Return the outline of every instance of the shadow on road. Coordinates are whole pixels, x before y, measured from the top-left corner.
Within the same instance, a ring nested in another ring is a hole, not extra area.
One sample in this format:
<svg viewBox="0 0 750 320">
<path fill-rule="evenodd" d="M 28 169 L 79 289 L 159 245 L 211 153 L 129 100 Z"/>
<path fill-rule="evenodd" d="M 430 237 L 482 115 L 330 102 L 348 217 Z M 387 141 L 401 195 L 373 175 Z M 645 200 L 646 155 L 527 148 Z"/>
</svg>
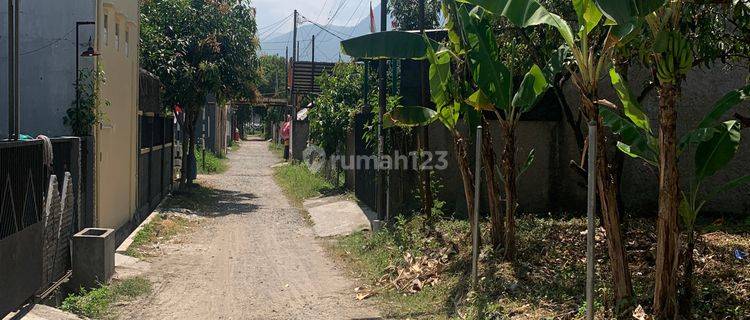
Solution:
<svg viewBox="0 0 750 320">
<path fill-rule="evenodd" d="M 215 217 L 220 217 L 232 214 L 247 214 L 255 212 L 259 207 L 254 201 L 258 197 L 251 193 L 246 193 L 235 191 L 216 189 L 196 184 L 191 187 L 173 192 L 173 196 L 164 205 L 164 209 L 171 210 L 175 210 L 186 209 L 197 215 L 210 218 Z"/>
</svg>

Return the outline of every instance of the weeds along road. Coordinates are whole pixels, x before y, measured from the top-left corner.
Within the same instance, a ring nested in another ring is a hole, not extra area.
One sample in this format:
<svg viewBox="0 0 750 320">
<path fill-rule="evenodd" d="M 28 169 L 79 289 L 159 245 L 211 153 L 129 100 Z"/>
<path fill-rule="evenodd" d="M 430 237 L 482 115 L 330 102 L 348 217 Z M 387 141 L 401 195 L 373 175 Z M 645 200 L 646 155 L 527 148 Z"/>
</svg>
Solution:
<svg viewBox="0 0 750 320">
<path fill-rule="evenodd" d="M 374 307 L 367 302 L 354 300 L 354 284 L 346 279 L 343 272 L 330 262 L 299 211 L 291 205 L 273 179 L 271 166 L 280 160 L 268 150 L 266 141 L 244 141 L 239 150 L 229 155 L 229 170 L 222 174 L 201 177 L 199 181 L 205 186 L 213 188 L 217 201 L 215 208 L 199 213 L 207 217 L 194 232 L 185 235 L 180 242 L 162 246 L 163 254 L 148 260 L 152 263 L 151 270 L 146 276 L 155 284 L 152 294 L 123 308 L 120 318 L 125 319 L 360 319 L 378 317 Z"/>
</svg>

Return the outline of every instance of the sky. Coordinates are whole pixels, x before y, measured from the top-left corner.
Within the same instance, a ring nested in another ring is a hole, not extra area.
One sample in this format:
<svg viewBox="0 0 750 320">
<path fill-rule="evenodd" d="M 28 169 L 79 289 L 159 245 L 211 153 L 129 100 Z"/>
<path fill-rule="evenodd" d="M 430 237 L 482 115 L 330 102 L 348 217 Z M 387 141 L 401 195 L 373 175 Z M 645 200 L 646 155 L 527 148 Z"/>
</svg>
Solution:
<svg viewBox="0 0 750 320">
<path fill-rule="evenodd" d="M 370 0 L 251 0 L 251 6 L 257 7 L 257 18 L 260 38 L 262 39 L 266 37 L 290 31 L 292 28 L 292 20 L 290 16 L 296 8 L 301 15 L 319 24 L 324 25 L 328 24 L 349 26 L 354 25 L 369 14 Z M 375 0 L 372 5 L 374 8 L 381 1 Z M 286 18 L 287 20 L 280 24 L 278 24 Z M 374 14 L 378 15 L 379 11 Z"/>
</svg>

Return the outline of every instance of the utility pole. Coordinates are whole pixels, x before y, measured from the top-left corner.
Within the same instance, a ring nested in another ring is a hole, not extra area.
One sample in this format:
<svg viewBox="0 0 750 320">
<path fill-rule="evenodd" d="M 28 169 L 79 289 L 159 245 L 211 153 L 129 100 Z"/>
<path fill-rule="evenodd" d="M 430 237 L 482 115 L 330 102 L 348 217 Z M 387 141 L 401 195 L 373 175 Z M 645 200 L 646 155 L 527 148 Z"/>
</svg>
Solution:
<svg viewBox="0 0 750 320">
<path fill-rule="evenodd" d="M 380 59 L 379 64 L 378 73 L 379 100 L 378 127 L 377 131 L 378 135 L 378 182 L 377 205 L 378 218 L 383 221 L 387 221 L 388 218 L 385 211 L 387 206 L 387 192 L 385 172 L 381 165 L 384 152 L 383 118 L 386 110 L 387 98 L 386 59 Z M 382 32 L 386 31 L 387 25 L 387 13 L 388 9 L 387 0 L 381 0 L 380 28 Z"/>
<path fill-rule="evenodd" d="M 291 113 L 296 113 L 296 96 L 294 92 L 294 62 L 296 62 L 298 57 L 297 53 L 298 44 L 297 35 L 298 12 L 295 8 L 294 13 L 293 34 L 293 38 L 292 42 L 293 46 L 292 51 L 292 64 L 290 69 L 292 74 L 291 79 L 290 95 L 291 99 L 291 104 L 292 108 Z"/>
<path fill-rule="evenodd" d="M 285 57 L 285 96 L 288 100 L 290 96 L 289 92 L 290 88 L 289 79 L 289 48 L 290 47 L 286 46 Z"/>
<path fill-rule="evenodd" d="M 8 104 L 8 140 L 17 140 L 19 137 L 20 126 L 19 107 L 19 79 L 18 48 L 19 38 L 18 34 L 19 22 L 19 10 L 17 0 L 8 0 L 8 90 L 9 99 Z"/>
<path fill-rule="evenodd" d="M 312 49 L 311 58 L 311 92 L 315 92 L 315 78 L 314 80 L 315 74 L 315 35 L 312 35 L 311 44 Z"/>
</svg>

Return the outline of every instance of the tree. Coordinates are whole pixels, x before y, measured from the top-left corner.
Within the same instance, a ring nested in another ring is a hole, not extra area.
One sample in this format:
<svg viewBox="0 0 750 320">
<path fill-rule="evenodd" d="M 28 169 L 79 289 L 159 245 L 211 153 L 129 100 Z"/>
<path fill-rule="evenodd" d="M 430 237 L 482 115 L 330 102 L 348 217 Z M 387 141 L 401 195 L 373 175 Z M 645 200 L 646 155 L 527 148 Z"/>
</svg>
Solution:
<svg viewBox="0 0 750 320">
<path fill-rule="evenodd" d="M 347 134 L 351 128 L 354 115 L 359 112 L 363 103 L 362 87 L 358 84 L 363 83 L 364 72 L 363 67 L 354 63 L 337 63 L 330 73 L 324 73 L 316 80 L 320 87 L 321 92 L 314 102 L 314 107 L 309 110 L 310 139 L 323 149 L 329 157 L 340 151 L 344 145 Z"/>
<path fill-rule="evenodd" d="M 420 1 L 425 1 L 425 28 L 428 29 L 437 28 L 439 25 L 440 1 L 436 0 L 392 0 L 388 2 L 390 14 L 394 17 L 397 30 L 419 30 L 419 10 L 417 10 Z"/>
<path fill-rule="evenodd" d="M 448 37 L 454 40 L 466 55 L 465 59 L 470 68 L 476 89 L 466 101 L 478 110 L 492 112 L 497 116 L 504 137 L 501 164 L 506 203 L 504 224 L 492 211 L 493 242 L 496 242 L 501 230 L 504 230 L 505 259 L 513 260 L 516 252 L 515 235 L 515 213 L 518 206 L 517 186 L 519 177 L 533 160 L 533 150 L 524 166 L 518 166 L 515 159 L 517 154 L 516 133 L 522 114 L 531 110 L 549 87 L 547 78 L 553 78 L 557 70 L 561 69 L 565 53 L 547 64 L 545 70 L 534 64 L 526 73 L 518 89 L 514 89 L 513 74 L 503 61 L 494 37 L 493 28 L 484 12 L 472 10 L 469 14 L 470 7 L 449 2 L 456 20 L 448 18 L 449 31 L 456 35 Z M 485 155 L 484 160 L 489 179 L 494 177 L 494 157 Z M 493 193 L 490 185 L 490 198 L 499 198 L 499 192 Z M 487 135 L 484 140 L 487 144 L 491 144 Z"/>
<path fill-rule="evenodd" d="M 180 105 L 186 114 L 183 126 L 183 154 L 187 157 L 193 157 L 195 148 L 195 126 L 204 104 L 206 95 L 213 92 L 221 102 L 236 98 L 253 99 L 255 94 L 255 82 L 257 78 L 257 51 L 256 27 L 253 10 L 240 0 L 141 0 L 141 65 L 159 77 L 165 88 L 164 100 L 167 106 Z M 190 184 L 187 165 L 185 165 L 181 175 L 183 183 Z"/>
<path fill-rule="evenodd" d="M 695 147 L 693 154 L 695 167 L 688 190 L 681 192 L 678 201 L 678 212 L 687 233 L 688 245 L 684 260 L 685 268 L 684 294 L 682 314 L 689 317 L 689 306 L 692 295 L 693 251 L 695 244 L 695 221 L 704 205 L 713 198 L 718 195 L 750 182 L 750 176 L 739 177 L 707 193 L 701 186 L 704 181 L 727 165 L 735 156 L 739 146 L 741 124 L 737 120 L 719 121 L 724 115 L 736 105 L 750 99 L 750 85 L 743 88 L 729 92 L 714 105 L 696 128 L 691 130 L 679 139 L 676 149 L 676 154 L 686 157 L 685 152 Z M 634 158 L 640 158 L 650 165 L 658 167 L 662 165 L 659 140 L 652 130 L 649 119 L 645 113 L 643 108 L 631 92 L 628 85 L 620 75 L 613 69 L 610 77 L 620 99 L 625 116 L 624 118 L 608 107 L 602 107 L 601 112 L 606 125 L 614 130 L 619 136 L 618 147 L 624 153 Z M 661 318 L 673 318 L 677 313 L 677 288 L 664 301 L 661 309 L 655 309 L 655 314 Z M 672 255 L 676 255 L 680 253 L 676 248 Z M 669 315 L 664 313 L 670 308 Z M 665 303 L 674 304 L 669 307 Z M 657 277 L 656 281 L 664 280 Z"/>
<path fill-rule="evenodd" d="M 658 158 L 652 158 L 652 163 L 657 165 L 659 170 L 659 210 L 658 214 L 656 268 L 654 299 L 654 315 L 660 319 L 672 319 L 679 315 L 677 295 L 680 245 L 678 219 L 681 215 L 688 232 L 689 251 L 685 273 L 689 280 L 692 276 L 692 248 L 694 244 L 694 218 L 701 207 L 696 203 L 701 181 L 721 167 L 732 157 L 739 141 L 739 122 L 726 122 L 713 128 L 714 123 L 726 110 L 720 108 L 700 125 L 702 132 L 687 135 L 688 142 L 677 140 L 677 105 L 681 92 L 681 86 L 688 72 L 696 65 L 695 52 L 699 53 L 703 63 L 707 65 L 720 57 L 724 59 L 740 57 L 747 52 L 735 52 L 736 48 L 746 48 L 746 44 L 737 44 L 732 40 L 737 32 L 727 32 L 725 28 L 733 20 L 712 15 L 705 19 L 705 12 L 710 12 L 711 4 L 694 4 L 687 1 L 675 0 L 659 6 L 655 12 L 644 15 L 643 21 L 638 20 L 634 7 L 624 6 L 615 1 L 601 1 L 603 11 L 619 25 L 635 25 L 642 22 L 648 26 L 643 47 L 645 59 L 656 79 L 653 83 L 657 90 L 659 101 L 659 134 L 657 142 L 625 149 L 628 153 L 637 155 L 647 147 L 652 148 L 646 151 L 658 153 Z M 678 158 L 687 145 L 693 142 L 699 143 L 696 164 L 701 171 L 697 171 L 689 193 L 680 192 Z M 703 35 L 720 35 L 720 45 L 700 44 L 694 47 L 692 37 L 699 38 Z M 630 118 L 639 125 L 642 131 L 650 135 L 650 129 L 643 122 L 644 116 L 637 116 L 641 119 Z M 734 5 L 738 7 L 733 15 L 741 15 L 746 12 L 747 6 L 735 0 Z M 620 99 L 633 110 L 637 109 L 633 103 L 624 98 Z M 613 81 L 621 82 L 621 76 L 612 72 Z M 686 286 L 688 295 L 692 297 L 692 286 L 689 282 Z M 742 25 L 735 23 L 735 28 L 742 34 Z M 714 151 L 721 151 L 719 156 Z"/>
<path fill-rule="evenodd" d="M 286 76 L 286 62 L 284 58 L 277 55 L 264 55 L 259 58 L 260 66 L 260 78 L 258 82 L 258 89 L 263 96 L 277 98 L 286 98 L 286 85 L 287 81 Z"/>
<path fill-rule="evenodd" d="M 615 46 L 623 36 L 628 33 L 628 29 L 622 26 L 610 26 L 603 43 L 591 42 L 589 35 L 602 21 L 603 15 L 593 0 L 572 1 L 577 16 L 579 31 L 575 34 L 568 23 L 559 16 L 551 13 L 536 0 L 503 0 L 499 1 L 479 0 L 467 0 L 467 2 L 483 7 L 487 11 L 506 17 L 514 24 L 520 27 L 547 25 L 557 30 L 571 51 L 577 70 L 571 70 L 573 82 L 579 93 L 581 102 L 581 110 L 588 120 L 595 124 L 599 132 L 604 132 L 602 122 L 596 104 L 599 99 L 598 90 L 598 81 L 606 64 L 611 60 Z M 599 134 L 596 141 L 588 142 L 597 144 L 596 164 L 597 168 L 597 187 L 607 239 L 617 309 L 615 314 L 623 314 L 632 306 L 633 294 L 632 286 L 620 223 L 620 214 L 618 204 L 618 188 L 607 152 L 605 135 Z M 647 11 L 652 8 L 641 8 Z"/>
</svg>

